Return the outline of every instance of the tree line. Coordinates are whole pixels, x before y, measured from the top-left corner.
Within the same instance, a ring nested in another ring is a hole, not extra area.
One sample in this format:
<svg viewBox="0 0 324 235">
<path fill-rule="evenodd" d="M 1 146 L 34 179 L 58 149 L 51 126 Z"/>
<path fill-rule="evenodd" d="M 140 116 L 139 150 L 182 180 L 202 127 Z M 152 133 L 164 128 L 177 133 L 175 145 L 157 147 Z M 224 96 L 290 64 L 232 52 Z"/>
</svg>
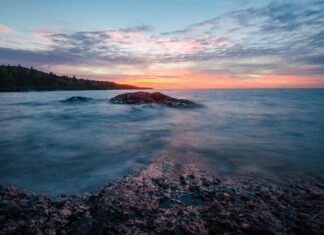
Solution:
<svg viewBox="0 0 324 235">
<path fill-rule="evenodd" d="M 36 70 L 32 67 L 28 68 L 20 66 L 0 65 L 0 91 L 39 91 L 62 90 L 99 90 L 122 89 L 140 89 L 140 87 L 129 85 L 120 84 L 112 82 L 104 81 L 99 81 L 84 79 L 77 79 L 75 76 L 71 77 L 65 76 L 60 76 L 53 73 L 52 72 L 48 73 Z"/>
</svg>

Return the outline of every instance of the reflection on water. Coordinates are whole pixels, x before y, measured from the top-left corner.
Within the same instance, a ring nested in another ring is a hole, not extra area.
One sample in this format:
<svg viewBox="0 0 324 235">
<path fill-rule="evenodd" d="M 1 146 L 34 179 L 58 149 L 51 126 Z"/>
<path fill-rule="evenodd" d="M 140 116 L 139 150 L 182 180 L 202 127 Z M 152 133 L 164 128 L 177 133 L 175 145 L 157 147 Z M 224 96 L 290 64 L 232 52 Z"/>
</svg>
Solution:
<svg viewBox="0 0 324 235">
<path fill-rule="evenodd" d="M 137 168 L 156 156 L 164 155 L 175 158 L 181 162 L 192 162 L 220 174 L 260 174 L 268 177 L 281 175 L 308 173 L 318 175 L 323 174 L 324 152 L 324 89 L 304 89 L 290 90 L 277 90 L 170 90 L 161 92 L 180 98 L 187 98 L 202 104 L 202 108 L 190 110 L 177 109 L 162 107 L 115 105 L 109 103 L 107 99 L 126 91 L 79 91 L 0 93 L 0 184 L 13 184 L 22 186 L 32 190 L 50 194 L 82 192 L 92 190 Z M 67 104 L 60 101 L 75 95 L 90 97 L 95 100 L 78 104 Z"/>
</svg>

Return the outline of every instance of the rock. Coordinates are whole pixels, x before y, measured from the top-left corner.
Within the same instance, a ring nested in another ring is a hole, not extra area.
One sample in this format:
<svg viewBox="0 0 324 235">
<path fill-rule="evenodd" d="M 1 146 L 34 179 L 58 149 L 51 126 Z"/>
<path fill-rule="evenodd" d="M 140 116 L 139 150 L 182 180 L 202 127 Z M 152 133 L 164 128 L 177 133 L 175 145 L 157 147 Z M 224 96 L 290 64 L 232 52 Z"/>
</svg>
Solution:
<svg viewBox="0 0 324 235">
<path fill-rule="evenodd" d="M 180 178 L 181 185 L 186 185 L 186 182 L 184 177 L 182 176 L 178 177 Z"/>
<path fill-rule="evenodd" d="M 151 161 L 149 165 L 135 173 L 118 181 L 110 183 L 95 194 L 89 193 L 71 196 L 67 195 L 54 198 L 49 198 L 19 189 L 15 187 L 0 188 L 0 234 L 130 234 L 260 234 L 323 234 L 323 204 L 324 186 L 321 180 L 314 181 L 303 178 L 273 187 L 273 183 L 260 177 L 230 176 L 219 179 L 212 174 L 204 172 L 196 167 L 177 164 L 166 157 L 161 157 Z"/>
<path fill-rule="evenodd" d="M 241 229 L 246 229 L 250 228 L 250 225 L 247 223 L 241 223 L 240 226 Z"/>
<path fill-rule="evenodd" d="M 67 201 L 66 199 L 58 199 L 58 200 L 54 202 L 54 205 L 58 208 L 63 208 L 65 205 Z"/>
<path fill-rule="evenodd" d="M 71 103 L 86 102 L 92 100 L 92 98 L 79 96 L 75 96 L 71 97 L 61 102 L 67 103 Z"/>
<path fill-rule="evenodd" d="M 135 105 L 144 104 L 150 104 L 155 103 L 163 105 L 170 107 L 174 107 L 191 108 L 197 107 L 199 106 L 195 103 L 191 101 L 184 99 L 178 99 L 171 97 L 159 92 L 155 92 L 151 93 L 147 92 L 135 92 L 133 93 L 127 93 L 115 96 L 114 98 L 110 99 L 110 102 L 114 104 L 137 104 Z"/>
<path fill-rule="evenodd" d="M 63 216 L 70 216 L 72 213 L 69 209 L 65 208 L 64 209 L 60 211 L 60 214 Z"/>
<path fill-rule="evenodd" d="M 159 205 L 160 209 L 161 208 L 167 209 L 172 207 L 172 201 L 169 199 L 171 198 L 165 197 L 161 199 Z"/>
<path fill-rule="evenodd" d="M 6 207 L 1 208 L 1 213 L 10 218 L 17 218 L 21 215 L 22 211 L 22 209 L 17 205 L 13 202 L 11 202 L 7 204 Z"/>
</svg>

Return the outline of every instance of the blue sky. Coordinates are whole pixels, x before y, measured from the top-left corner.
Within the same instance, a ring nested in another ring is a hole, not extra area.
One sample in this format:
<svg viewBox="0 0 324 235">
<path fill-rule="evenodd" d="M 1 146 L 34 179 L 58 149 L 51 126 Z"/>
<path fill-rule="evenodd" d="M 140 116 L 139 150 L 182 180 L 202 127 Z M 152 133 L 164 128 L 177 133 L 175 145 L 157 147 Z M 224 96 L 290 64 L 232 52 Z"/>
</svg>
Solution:
<svg viewBox="0 0 324 235">
<path fill-rule="evenodd" d="M 149 0 L 102 0 L 98 1 L 78 0 L 72 0 L 68 1 L 64 0 L 49 1 L 31 0 L 26 1 L 22 0 L 2 0 L 0 12 L 2 22 L 10 27 L 20 30 L 31 30 L 40 27 L 45 27 L 50 26 L 70 29 L 85 30 L 98 29 L 108 27 L 128 27 L 141 24 L 152 24 L 157 31 L 170 31 L 210 18 L 221 15 L 229 11 L 237 10 L 243 7 L 255 7 L 267 4 L 267 1 L 254 1 L 258 3 L 254 3 L 244 0 L 232 0 L 216 1 L 204 0 L 200 1 L 194 0 L 161 1 Z"/>
<path fill-rule="evenodd" d="M 273 1 L 226 0 L 222 1 L 192 0 L 165 1 L 149 0 L 97 1 L 74 0 L 66 1 L 60 0 L 52 1 L 28 0 L 2 0 L 0 10 L 0 63 L 35 67 L 42 70 L 102 80 L 111 80 L 119 82 L 170 88 L 217 87 L 324 87 L 323 74 L 324 52 L 323 48 L 324 30 L 324 0 L 294 1 L 287 0 Z"/>
</svg>

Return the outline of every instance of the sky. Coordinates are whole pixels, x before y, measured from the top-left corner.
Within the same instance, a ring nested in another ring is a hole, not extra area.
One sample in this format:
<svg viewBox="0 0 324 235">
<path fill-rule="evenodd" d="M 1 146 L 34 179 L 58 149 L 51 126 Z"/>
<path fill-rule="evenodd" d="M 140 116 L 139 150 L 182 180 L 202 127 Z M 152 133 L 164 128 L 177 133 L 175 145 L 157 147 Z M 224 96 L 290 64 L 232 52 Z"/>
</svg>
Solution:
<svg viewBox="0 0 324 235">
<path fill-rule="evenodd" d="M 90 79 L 111 81 L 148 87 L 161 88 L 274 88 L 324 87 L 324 0 L 257 0 L 198 0 L 99 0 L 95 1 L 77 0 L 0 0 L 0 64 L 21 65 L 27 67 L 32 67 L 44 71 Z"/>
</svg>

